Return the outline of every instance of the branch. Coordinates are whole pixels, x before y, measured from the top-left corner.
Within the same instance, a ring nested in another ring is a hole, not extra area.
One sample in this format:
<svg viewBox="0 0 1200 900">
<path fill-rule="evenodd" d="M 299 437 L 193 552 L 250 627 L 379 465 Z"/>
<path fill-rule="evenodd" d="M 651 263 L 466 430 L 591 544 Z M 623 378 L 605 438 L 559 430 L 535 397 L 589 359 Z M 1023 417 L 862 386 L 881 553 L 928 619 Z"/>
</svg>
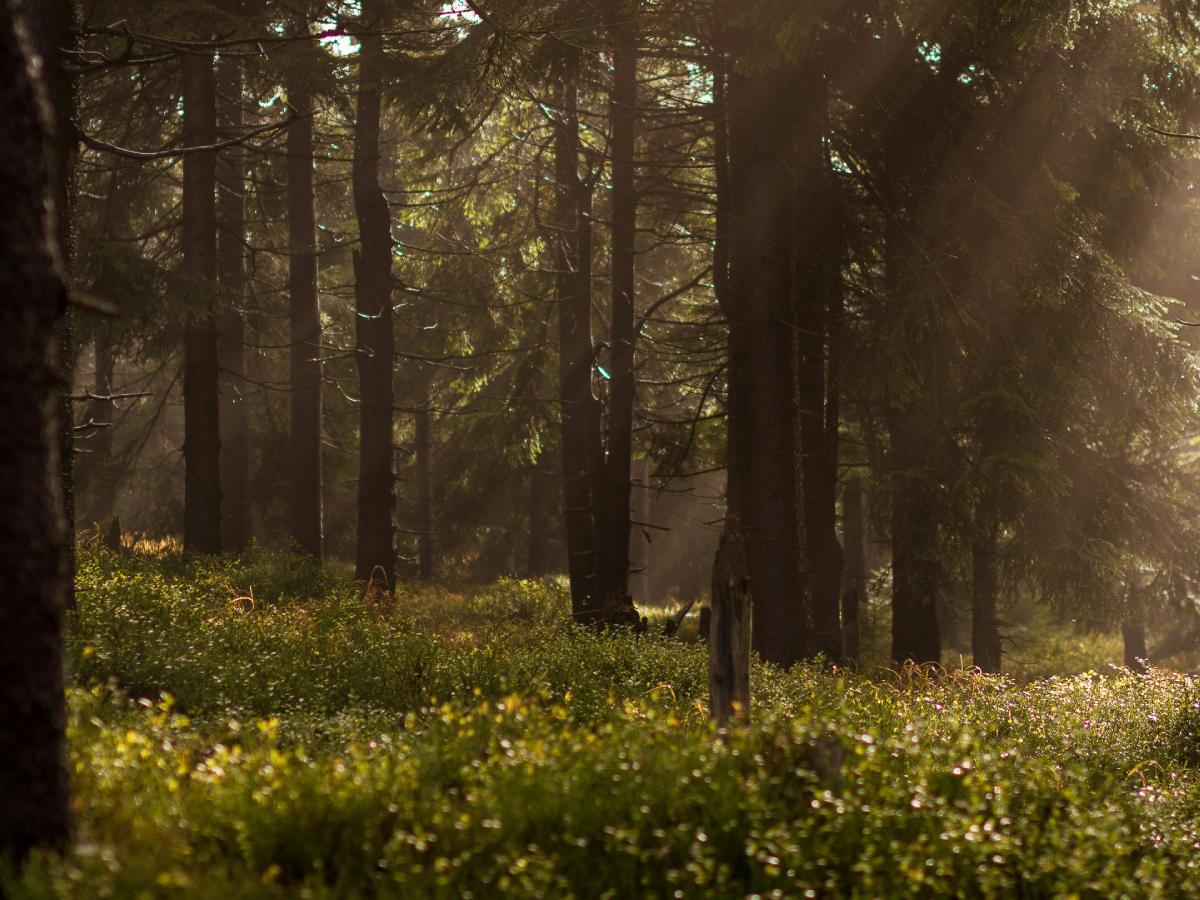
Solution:
<svg viewBox="0 0 1200 900">
<path fill-rule="evenodd" d="M 1170 132 L 1162 130 L 1150 125 L 1143 126 L 1150 131 L 1162 136 L 1177 139 L 1200 140 L 1200 134 Z"/>
<path fill-rule="evenodd" d="M 288 127 L 294 122 L 312 115 L 300 116 L 289 105 L 289 115 L 284 121 L 263 126 L 239 137 L 217 142 L 210 145 L 180 148 L 176 150 L 146 151 L 131 150 L 101 141 L 86 134 L 82 130 L 76 129 L 78 139 L 86 146 L 91 149 L 137 160 L 145 161 L 183 157 L 193 153 L 212 152 L 243 144 L 257 136 Z"/>
</svg>

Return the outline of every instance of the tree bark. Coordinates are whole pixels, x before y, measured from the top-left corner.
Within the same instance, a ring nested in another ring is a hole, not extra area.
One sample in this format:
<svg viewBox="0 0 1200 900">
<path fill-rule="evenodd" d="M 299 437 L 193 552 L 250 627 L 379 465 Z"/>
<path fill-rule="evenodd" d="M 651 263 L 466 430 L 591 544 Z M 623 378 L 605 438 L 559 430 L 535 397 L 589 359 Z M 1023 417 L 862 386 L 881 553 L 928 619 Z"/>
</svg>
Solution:
<svg viewBox="0 0 1200 900">
<path fill-rule="evenodd" d="M 184 335 L 184 454 L 185 466 L 184 551 L 189 553 L 214 554 L 222 551 L 221 452 L 219 386 L 218 334 L 215 314 L 209 311 L 186 323 Z M 215 286 L 217 276 L 216 151 L 188 153 L 183 162 L 183 262 L 198 291 Z M 189 53 L 182 56 L 183 80 L 183 144 L 190 147 L 208 146 L 216 143 L 216 111 L 214 57 L 206 53 Z"/>
<path fill-rule="evenodd" d="M 579 146 L 576 74 L 577 60 L 567 59 L 554 85 L 556 200 L 552 226 L 555 231 L 555 266 L 557 273 L 561 438 L 563 458 L 564 506 L 573 615 L 578 624 L 595 624 L 603 617 L 604 597 L 599 593 L 595 497 L 602 456 L 599 429 L 599 405 L 593 391 L 592 374 L 595 365 L 591 326 L 591 192 L 579 176 Z"/>
<path fill-rule="evenodd" d="M 977 536 L 972 547 L 972 650 L 975 664 L 983 673 L 998 674 L 1002 668 L 1002 649 L 997 616 L 998 582 L 997 564 L 998 560 L 997 533 L 994 527 Z"/>
<path fill-rule="evenodd" d="M 435 549 L 434 486 L 432 459 L 433 453 L 432 418 L 427 394 L 425 407 L 414 412 L 415 437 L 414 448 L 417 488 L 418 570 L 420 580 L 427 583 L 435 580 L 437 572 Z"/>
<path fill-rule="evenodd" d="M 250 460 L 250 419 L 246 396 L 246 329 L 243 308 L 246 292 L 246 160 L 243 148 L 233 147 L 222 152 L 217 163 L 218 265 L 224 307 L 217 317 L 221 443 L 222 533 L 224 550 L 243 552 L 252 540 L 252 508 L 249 502 Z M 221 138 L 233 138 L 245 132 L 245 119 L 243 109 L 244 77 L 241 59 L 232 58 L 219 61 L 217 73 L 221 118 Z"/>
<path fill-rule="evenodd" d="M 74 285 L 78 231 L 77 212 L 79 145 L 76 135 L 79 100 L 79 80 L 68 68 L 75 63 L 70 53 L 80 47 L 79 26 L 82 16 L 79 0 L 41 0 L 23 5 L 23 17 L 32 39 L 32 48 L 43 60 L 42 86 L 51 111 L 51 120 L 48 125 L 49 144 L 50 190 L 55 209 L 55 231 L 63 277 L 68 286 Z M 59 391 L 57 412 L 61 487 L 68 532 L 71 537 L 67 551 L 71 576 L 67 583 L 67 605 L 74 608 L 74 590 L 76 514 L 74 420 L 71 385 L 67 385 Z M 57 357 L 59 369 L 69 382 L 74 372 L 75 350 L 73 315 L 69 309 L 58 320 Z"/>
<path fill-rule="evenodd" d="M 614 42 L 613 79 L 610 96 L 612 190 L 611 195 L 611 296 L 609 352 L 610 373 L 605 455 L 603 461 L 603 488 L 597 495 L 599 558 L 598 591 L 603 602 L 628 602 L 629 586 L 632 485 L 631 480 L 633 420 L 636 392 L 634 365 L 635 333 L 635 289 L 637 196 L 635 183 L 638 68 L 637 2 L 615 1 L 611 36 Z"/>
<path fill-rule="evenodd" d="M 322 403 L 321 324 L 318 283 L 318 250 L 312 93 L 300 74 L 292 74 L 289 84 L 289 99 L 299 118 L 288 126 L 288 180 L 290 336 L 290 502 L 291 537 L 300 552 L 321 560 L 323 553 Z M 390 276 L 390 220 L 388 226 L 387 272 Z"/>
<path fill-rule="evenodd" d="M 865 549 L 866 537 L 866 523 L 863 486 L 858 479 L 847 482 L 842 494 L 844 559 L 842 605 L 842 647 L 843 659 L 849 666 L 856 666 L 860 663 L 861 639 L 859 620 L 860 605 L 866 596 L 868 578 Z"/>
<path fill-rule="evenodd" d="M 0 855 L 21 862 L 34 846 L 65 847 L 70 829 L 69 785 L 65 751 L 64 622 L 69 556 L 59 462 L 60 433 L 55 419 L 58 378 L 54 364 L 55 326 L 66 310 L 66 291 L 57 255 L 51 184 L 57 160 L 46 139 L 53 124 L 39 82 L 30 39 L 10 0 L 0 1 L 0 194 L 6 201 L 0 221 L 0 383 L 0 555 Z"/>
<path fill-rule="evenodd" d="M 787 669 L 806 655 L 812 623 L 807 584 L 799 575 L 808 565 L 801 508 L 803 490 L 796 404 L 796 341 L 791 319 L 792 272 L 791 131 L 789 111 L 793 98 L 787 81 L 778 69 L 763 69 L 730 77 L 729 101 L 734 118 L 734 132 L 744 136 L 744 152 L 731 157 L 744 183 L 743 217 L 732 226 L 745 232 L 745 251 L 733 259 L 740 271 L 731 276 L 731 339 L 743 345 L 734 381 L 735 418 L 739 416 L 737 448 L 742 517 L 757 624 L 754 630 L 755 648 L 764 659 Z"/>
<path fill-rule="evenodd" d="M 352 173 L 354 200 L 360 235 L 360 251 L 355 254 L 356 354 L 360 385 L 360 436 L 356 578 L 366 583 L 380 576 L 389 589 L 395 586 L 395 503 L 393 360 L 394 344 L 391 294 L 393 289 L 391 215 L 379 178 L 381 126 L 381 94 L 385 56 L 381 35 L 368 33 L 361 36 L 354 159 Z M 378 30 L 382 7 L 380 0 L 362 0 L 362 22 L 367 29 Z"/>
</svg>

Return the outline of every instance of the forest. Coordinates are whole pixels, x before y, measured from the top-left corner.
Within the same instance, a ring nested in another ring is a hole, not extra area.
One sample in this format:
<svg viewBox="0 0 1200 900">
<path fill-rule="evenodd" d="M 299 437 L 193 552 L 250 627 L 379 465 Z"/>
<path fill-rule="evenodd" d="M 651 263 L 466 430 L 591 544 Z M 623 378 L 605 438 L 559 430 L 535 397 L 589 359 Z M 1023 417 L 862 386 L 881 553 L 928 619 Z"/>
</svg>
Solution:
<svg viewBox="0 0 1200 900">
<path fill-rule="evenodd" d="M 1200 1 L 1165 0 L 0 0 L 0 757 L 0 900 L 91 898 L 930 898 L 1200 898 L 1200 367 Z"/>
</svg>

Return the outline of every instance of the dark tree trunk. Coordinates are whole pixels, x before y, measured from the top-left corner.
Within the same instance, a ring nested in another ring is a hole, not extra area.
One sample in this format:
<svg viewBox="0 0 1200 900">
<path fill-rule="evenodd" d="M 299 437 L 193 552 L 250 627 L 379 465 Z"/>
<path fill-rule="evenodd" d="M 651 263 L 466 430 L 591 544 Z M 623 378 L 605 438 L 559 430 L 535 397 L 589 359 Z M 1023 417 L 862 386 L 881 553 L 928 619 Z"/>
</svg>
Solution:
<svg viewBox="0 0 1200 900">
<path fill-rule="evenodd" d="M 599 545 L 598 593 L 603 602 L 626 601 L 629 591 L 631 512 L 631 479 L 633 420 L 636 392 L 634 365 L 635 333 L 636 194 L 635 171 L 638 71 L 637 3 L 617 1 L 611 33 L 615 46 L 613 82 L 609 98 L 611 127 L 612 205 L 610 374 L 605 456 L 603 462 L 603 488 L 597 495 L 597 534 Z"/>
<path fill-rule="evenodd" d="M 866 537 L 866 523 L 863 486 L 859 480 L 852 480 L 844 487 L 842 496 L 844 557 L 842 606 L 842 647 L 843 659 L 848 665 L 857 666 L 861 656 L 861 637 L 859 623 L 860 604 L 865 599 L 868 579 L 865 549 Z"/>
<path fill-rule="evenodd" d="M 214 554 L 222 551 L 221 454 L 218 347 L 216 317 L 210 312 L 186 324 L 184 335 L 184 452 L 185 468 L 184 551 L 189 553 Z M 199 289 L 215 287 L 217 276 L 216 151 L 190 152 L 183 161 L 183 256 L 185 268 Z M 183 55 L 183 144 L 189 147 L 211 146 L 216 140 L 216 112 L 214 60 L 211 54 L 199 53 Z"/>
<path fill-rule="evenodd" d="M 996 530 L 992 528 L 977 536 L 972 548 L 972 649 L 975 665 L 986 674 L 999 674 L 1002 668 L 1001 640 L 997 615 L 998 585 L 998 555 Z"/>
<path fill-rule="evenodd" d="M 742 508 L 737 445 L 745 404 L 739 397 L 739 387 L 744 381 L 745 358 L 747 353 L 744 324 L 740 312 L 740 277 L 745 271 L 745 251 L 744 232 L 734 230 L 733 223 L 744 224 L 744 136 L 729 127 L 735 120 L 727 102 L 729 77 L 724 53 L 718 53 L 713 71 L 714 88 L 712 109 L 715 187 L 713 275 L 715 297 L 728 326 L 729 352 L 726 376 L 726 515 L 740 519 Z"/>
<path fill-rule="evenodd" d="M 888 417 L 894 485 L 892 493 L 892 539 L 893 591 L 892 654 L 893 662 L 940 663 L 941 644 L 936 605 L 938 565 L 938 530 L 934 507 L 924 480 L 929 476 L 920 466 L 926 457 L 921 425 L 912 410 L 891 410 Z"/>
<path fill-rule="evenodd" d="M 382 36 L 367 33 L 361 37 L 353 177 L 353 194 L 360 235 L 360 251 L 355 254 L 356 354 L 360 385 L 360 450 L 356 579 L 366 582 L 381 576 L 388 588 L 394 587 L 396 554 L 394 513 L 395 503 L 393 362 L 394 352 L 392 297 L 393 290 L 391 216 L 379 179 L 381 124 L 381 93 L 384 63 Z M 362 20 L 366 29 L 378 29 L 382 6 L 379 0 L 362 0 Z"/>
<path fill-rule="evenodd" d="M 293 75 L 288 96 L 299 118 L 288 127 L 289 292 L 290 296 L 290 505 L 291 537 L 301 552 L 319 559 L 323 558 L 322 407 L 321 325 L 318 284 L 318 251 L 312 94 L 300 75 Z M 390 244 L 388 240 L 388 272 L 390 276 Z"/>
<path fill-rule="evenodd" d="M 55 229 L 63 277 L 69 286 L 74 284 L 78 232 L 77 213 L 79 146 L 76 136 L 79 99 L 79 79 L 68 68 L 76 62 L 69 53 L 80 46 L 79 25 L 82 18 L 78 0 L 41 0 L 24 4 L 23 12 L 34 50 L 43 60 L 42 83 L 50 108 L 49 139 L 50 192 L 56 210 Z M 67 583 L 67 605 L 74 607 L 74 592 L 76 505 L 74 466 L 74 414 L 69 383 L 59 394 L 57 411 L 61 487 L 68 532 L 72 536 L 67 549 L 71 577 Z M 73 376 L 75 349 L 72 314 L 69 309 L 58 320 L 57 354 L 58 366 L 64 376 Z"/>
<path fill-rule="evenodd" d="M 581 624 L 595 624 L 603 615 L 603 596 L 599 595 L 596 522 L 594 499 L 602 455 L 599 430 L 599 406 L 593 391 L 594 352 L 591 329 L 591 192 L 579 176 L 579 146 L 576 73 L 576 60 L 568 60 L 555 86 L 555 113 L 556 206 L 552 226 L 555 232 L 559 333 L 559 362 L 565 522 L 568 551 L 568 568 L 574 620 Z"/>
<path fill-rule="evenodd" d="M 68 572 L 68 542 L 58 461 L 59 440 L 55 418 L 57 379 L 54 363 L 55 325 L 65 311 L 66 291 L 56 257 L 51 186 L 56 159 L 46 140 L 52 125 L 32 61 L 33 49 L 10 0 L 0 3 L 0 194 L 6 203 L 0 221 L 0 365 L 0 525 L 0 857 L 20 861 L 36 846 L 64 847 L 68 839 L 70 823 L 69 785 L 65 751 L 64 618 Z"/>
<path fill-rule="evenodd" d="M 112 399 L 115 359 L 112 343 L 106 333 L 96 339 L 94 348 L 95 370 L 93 385 L 93 395 L 98 398 L 91 403 L 88 412 L 90 423 L 95 429 L 89 441 L 91 457 L 90 464 L 92 495 L 96 498 L 93 507 L 96 524 L 107 524 L 113 515 L 116 496 L 116 475 L 113 451 L 113 426 L 115 421 L 116 405 Z"/>
<path fill-rule="evenodd" d="M 884 411 L 890 446 L 888 463 L 890 470 L 892 567 L 892 656 L 894 663 L 940 663 L 941 639 L 937 610 L 939 559 L 938 511 L 934 495 L 936 428 L 930 396 L 934 354 L 930 323 L 924 315 L 910 315 L 898 335 L 906 356 L 912 360 L 911 388 Z M 909 263 L 917 253 L 904 223 L 892 221 L 885 236 L 885 303 L 900 322 L 904 307 L 921 309 L 916 284 L 922 263 Z"/>
<path fill-rule="evenodd" d="M 744 152 L 730 157 L 744 181 L 743 215 L 730 226 L 745 233 L 745 252 L 734 257 L 738 272 L 731 277 L 732 330 L 745 329 L 731 338 L 745 347 L 734 378 L 734 416 L 739 417 L 737 446 L 742 515 L 756 619 L 753 643 L 763 659 L 786 668 L 806 656 L 811 628 L 811 607 L 800 572 L 806 568 L 806 543 L 800 511 L 802 494 L 796 402 L 796 340 L 791 321 L 792 271 L 792 184 L 790 115 L 792 97 L 787 81 L 777 69 L 767 69 L 730 77 L 729 102 L 735 116 L 734 132 L 744 136 Z"/>
<path fill-rule="evenodd" d="M 555 500 L 559 488 L 556 475 L 553 471 L 550 454 L 543 449 L 538 455 L 530 471 L 528 502 L 529 532 L 527 567 L 532 577 L 541 577 L 550 573 L 552 569 L 550 546 L 552 520 Z"/>
<path fill-rule="evenodd" d="M 1138 590 L 1131 585 L 1129 589 L 1129 596 L 1127 614 L 1121 628 L 1124 646 L 1124 664 L 1130 671 L 1144 675 L 1148 670 L 1149 651 L 1147 645 L 1144 602 Z"/>
<path fill-rule="evenodd" d="M 425 406 L 414 413 L 415 439 L 414 448 L 417 488 L 418 572 L 420 580 L 431 583 L 436 577 L 434 499 L 432 416 L 427 397 Z"/>
<path fill-rule="evenodd" d="M 220 285 L 225 306 L 217 318 L 220 407 L 222 512 L 222 533 L 224 549 L 235 552 L 246 550 L 252 539 L 252 510 L 249 500 L 250 428 L 245 361 L 246 329 L 243 311 L 246 289 L 246 164 L 244 151 L 237 147 L 222 152 L 217 165 L 218 260 Z M 217 73 L 223 138 L 236 137 L 245 131 L 243 107 L 244 79 L 241 60 L 233 58 L 219 61 Z"/>
<path fill-rule="evenodd" d="M 803 459 L 804 528 L 809 558 L 808 585 L 812 606 L 813 627 L 808 654 L 822 655 L 829 664 L 837 663 L 842 657 L 840 614 L 842 551 L 837 539 L 836 504 L 838 469 L 839 387 L 837 383 L 837 333 L 842 303 L 841 263 L 842 247 L 841 209 L 828 164 L 824 141 L 828 128 L 828 93 L 820 72 L 805 69 L 797 80 L 809 96 L 800 117 L 802 131 L 797 140 L 797 179 L 795 233 L 794 316 L 799 353 L 797 398 Z"/>
<path fill-rule="evenodd" d="M 643 604 L 649 603 L 651 590 L 650 583 L 651 544 L 648 529 L 651 513 L 650 466 L 648 458 L 643 457 L 635 465 L 637 475 L 633 489 L 633 498 L 632 502 L 634 526 L 631 531 L 630 544 L 630 559 L 632 582 L 631 594 L 635 600 Z"/>
</svg>

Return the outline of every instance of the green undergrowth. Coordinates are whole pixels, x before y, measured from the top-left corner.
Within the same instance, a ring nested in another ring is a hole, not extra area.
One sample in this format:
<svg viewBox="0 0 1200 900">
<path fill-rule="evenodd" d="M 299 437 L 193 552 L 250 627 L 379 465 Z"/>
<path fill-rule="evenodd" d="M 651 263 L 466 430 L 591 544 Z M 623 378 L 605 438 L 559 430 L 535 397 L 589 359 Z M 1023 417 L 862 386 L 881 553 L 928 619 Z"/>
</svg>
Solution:
<svg viewBox="0 0 1200 900">
<path fill-rule="evenodd" d="M 0 886 L 11 897 L 276 897 L 585 898 L 1200 897 L 1197 766 L 1200 761 L 1200 691 L 1185 677 L 1159 671 L 1143 677 L 1116 670 L 1021 685 L 968 672 L 855 675 L 756 667 L 752 716 L 722 740 L 707 723 L 703 648 L 687 640 L 592 634 L 566 625 L 567 598 L 555 583 L 507 581 L 487 588 L 367 597 L 329 572 L 297 577 L 291 560 L 263 555 L 205 566 L 169 558 L 122 559 L 101 553 L 81 556 L 81 594 L 70 641 L 72 670 L 70 751 L 79 824 L 76 846 L 65 858 L 42 858 Z"/>
</svg>

